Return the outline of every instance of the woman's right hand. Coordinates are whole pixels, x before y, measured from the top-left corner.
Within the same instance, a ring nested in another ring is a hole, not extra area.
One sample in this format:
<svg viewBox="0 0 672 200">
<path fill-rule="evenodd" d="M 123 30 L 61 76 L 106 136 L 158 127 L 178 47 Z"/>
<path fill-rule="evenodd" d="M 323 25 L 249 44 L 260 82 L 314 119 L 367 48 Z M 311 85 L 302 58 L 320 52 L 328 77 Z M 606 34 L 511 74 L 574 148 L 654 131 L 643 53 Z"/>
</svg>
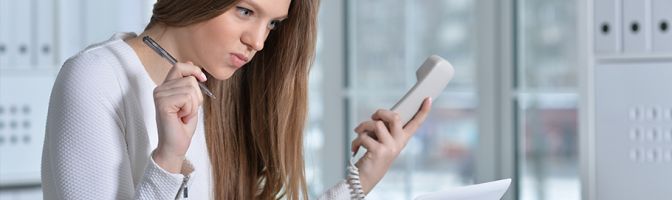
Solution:
<svg viewBox="0 0 672 200">
<path fill-rule="evenodd" d="M 172 173 L 180 173 L 181 167 L 188 149 L 198 121 L 198 109 L 204 100 L 197 81 L 204 82 L 207 78 L 200 68 L 194 65 L 191 62 L 175 64 L 168 73 L 164 82 L 155 88 L 153 93 L 156 112 L 156 116 L 159 142 L 157 147 L 154 151 L 153 156 L 154 161 L 162 168 Z"/>
</svg>

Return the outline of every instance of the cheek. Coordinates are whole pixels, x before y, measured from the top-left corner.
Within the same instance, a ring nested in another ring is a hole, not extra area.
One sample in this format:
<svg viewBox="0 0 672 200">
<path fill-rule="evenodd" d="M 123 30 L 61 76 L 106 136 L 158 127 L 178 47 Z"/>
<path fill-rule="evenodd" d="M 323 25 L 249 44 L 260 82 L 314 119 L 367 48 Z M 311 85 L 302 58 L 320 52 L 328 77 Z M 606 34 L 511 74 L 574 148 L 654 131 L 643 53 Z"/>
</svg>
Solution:
<svg viewBox="0 0 672 200">
<path fill-rule="evenodd" d="M 194 29 L 191 36 L 187 36 L 193 41 L 192 46 L 195 48 L 191 51 L 197 55 L 194 55 L 198 61 L 197 65 L 200 65 L 215 78 L 220 80 L 227 79 L 236 71 L 231 63 L 229 53 L 244 53 L 248 48 L 242 43 L 241 38 L 245 25 L 236 18 L 235 13 L 225 12 L 224 14 L 204 22 Z"/>
<path fill-rule="evenodd" d="M 213 44 L 221 45 L 225 44 L 232 45 L 231 43 L 239 39 L 241 35 L 240 26 L 234 16 L 228 11 L 221 15 L 210 20 L 205 23 L 204 31 L 207 36 Z"/>
<path fill-rule="evenodd" d="M 239 40 L 240 36 L 240 33 L 236 31 L 235 26 L 229 20 L 224 17 L 220 16 L 205 23 L 197 37 L 201 38 L 194 38 L 199 43 L 197 51 L 201 60 L 208 66 L 216 66 L 221 67 L 226 60 L 227 54 L 242 50 L 241 48 L 237 48 L 236 45 L 240 44 Z"/>
</svg>

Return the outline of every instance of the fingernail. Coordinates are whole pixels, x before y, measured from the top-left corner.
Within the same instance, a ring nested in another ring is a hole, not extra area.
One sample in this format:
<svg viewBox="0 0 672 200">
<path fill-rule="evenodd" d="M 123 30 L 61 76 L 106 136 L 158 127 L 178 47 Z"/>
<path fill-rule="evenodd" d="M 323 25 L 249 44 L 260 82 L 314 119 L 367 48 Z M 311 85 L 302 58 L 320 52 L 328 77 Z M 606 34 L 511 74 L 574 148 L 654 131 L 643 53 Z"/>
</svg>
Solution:
<svg viewBox="0 0 672 200">
<path fill-rule="evenodd" d="M 205 73 L 201 73 L 201 78 L 202 76 L 203 81 L 207 81 L 207 75 L 206 77 Z"/>
</svg>

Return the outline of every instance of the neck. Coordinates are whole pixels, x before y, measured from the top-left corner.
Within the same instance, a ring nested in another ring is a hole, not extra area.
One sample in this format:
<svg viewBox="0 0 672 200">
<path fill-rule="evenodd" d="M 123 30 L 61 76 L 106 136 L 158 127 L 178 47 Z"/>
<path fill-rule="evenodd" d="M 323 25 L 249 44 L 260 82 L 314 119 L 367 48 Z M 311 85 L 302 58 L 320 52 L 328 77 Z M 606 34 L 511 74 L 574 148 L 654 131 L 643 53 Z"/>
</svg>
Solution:
<svg viewBox="0 0 672 200">
<path fill-rule="evenodd" d="M 165 78 L 172 66 L 169 61 L 162 57 L 142 41 L 142 37 L 149 36 L 159 44 L 163 48 L 179 61 L 183 61 L 182 56 L 179 50 L 179 41 L 177 38 L 175 28 L 169 28 L 158 24 L 153 27 L 143 32 L 137 37 L 127 39 L 126 41 L 132 48 L 138 56 L 145 69 L 155 84 L 160 85 L 165 79 Z"/>
</svg>

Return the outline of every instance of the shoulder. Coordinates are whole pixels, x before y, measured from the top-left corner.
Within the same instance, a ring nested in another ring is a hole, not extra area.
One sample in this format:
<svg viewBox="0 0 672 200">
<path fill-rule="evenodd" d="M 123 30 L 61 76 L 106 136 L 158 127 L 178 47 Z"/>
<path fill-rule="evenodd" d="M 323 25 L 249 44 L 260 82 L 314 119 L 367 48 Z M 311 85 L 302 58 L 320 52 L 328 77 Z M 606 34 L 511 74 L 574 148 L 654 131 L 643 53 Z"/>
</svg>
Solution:
<svg viewBox="0 0 672 200">
<path fill-rule="evenodd" d="M 66 77 L 82 75 L 94 76 L 97 78 L 101 78 L 108 77 L 113 70 L 119 62 L 115 62 L 115 58 L 109 46 L 117 41 L 111 41 L 100 44 L 96 44 L 88 47 L 84 50 L 66 60 L 59 72 L 59 76 L 68 76 Z"/>
<path fill-rule="evenodd" d="M 82 89 L 101 90 L 113 93 L 120 90 L 121 81 L 125 75 L 124 70 L 124 57 L 118 54 L 118 46 L 125 42 L 120 39 L 112 39 L 104 42 L 92 45 L 66 60 L 59 72 L 54 86 L 54 90 L 60 89 L 66 92 L 72 89 Z"/>
<path fill-rule="evenodd" d="M 123 110 L 123 106 L 124 96 L 126 92 L 122 87 L 124 79 L 119 77 L 124 76 L 122 62 L 115 56 L 112 48 L 115 42 L 124 42 L 120 40 L 108 40 L 108 41 L 90 46 L 82 51 L 66 60 L 59 72 L 53 85 L 49 102 L 48 125 L 62 126 L 56 124 L 78 123 L 74 121 L 82 121 L 82 116 L 87 116 L 88 120 L 101 119 L 108 117 L 112 117 L 118 124 L 122 124 L 121 120 L 123 116 L 119 115 Z M 74 116 L 65 118 L 61 116 Z"/>
</svg>

